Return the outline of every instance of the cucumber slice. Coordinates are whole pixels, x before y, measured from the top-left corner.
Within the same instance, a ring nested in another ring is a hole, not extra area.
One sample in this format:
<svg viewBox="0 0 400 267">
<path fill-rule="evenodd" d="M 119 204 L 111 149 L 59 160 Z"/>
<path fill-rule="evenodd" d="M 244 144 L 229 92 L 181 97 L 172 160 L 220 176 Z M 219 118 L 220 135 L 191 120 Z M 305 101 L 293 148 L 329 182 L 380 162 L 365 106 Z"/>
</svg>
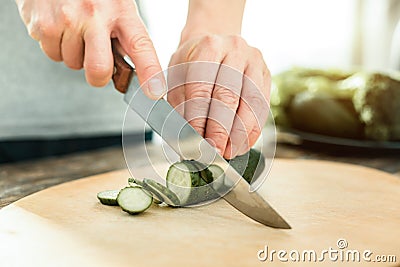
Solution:
<svg viewBox="0 0 400 267">
<path fill-rule="evenodd" d="M 168 171 L 166 180 L 168 188 L 175 192 L 179 199 L 181 204 L 186 206 L 195 205 L 215 199 L 219 197 L 219 194 L 212 188 L 208 185 L 207 181 L 212 181 L 212 174 L 206 167 L 206 172 L 207 178 L 203 179 L 203 175 L 206 175 L 199 170 L 198 164 L 192 161 L 184 160 L 184 161 L 175 163 L 171 165 Z"/>
<path fill-rule="evenodd" d="M 143 185 L 145 189 L 152 193 L 163 202 L 169 205 L 170 206 L 176 207 L 180 206 L 180 201 L 176 194 L 172 191 L 166 187 L 159 183 L 153 180 L 144 178 L 146 179 L 143 180 Z"/>
<path fill-rule="evenodd" d="M 134 178 L 128 178 L 128 182 L 129 186 L 133 186 L 133 187 L 137 186 L 141 186 L 143 188 L 145 187 L 144 182 Z M 154 194 L 153 195 L 153 201 L 155 204 L 159 204 L 163 203 L 162 199 L 161 197 Z M 150 193 L 152 193 L 151 191 Z"/>
<path fill-rule="evenodd" d="M 140 213 L 146 210 L 151 206 L 153 198 L 151 194 L 142 188 L 140 187 L 126 187 L 119 192 L 117 199 L 118 204 L 122 209 L 124 211 L 132 215 Z"/>
<path fill-rule="evenodd" d="M 136 186 L 140 186 L 143 187 L 143 182 L 137 179 L 133 178 L 128 178 L 128 182 L 129 186 L 134 186 L 132 187 Z"/>
<path fill-rule="evenodd" d="M 97 195 L 97 197 L 102 204 L 112 206 L 116 206 L 118 205 L 117 198 L 120 191 L 121 190 L 107 190 L 105 191 L 99 192 Z"/>
</svg>

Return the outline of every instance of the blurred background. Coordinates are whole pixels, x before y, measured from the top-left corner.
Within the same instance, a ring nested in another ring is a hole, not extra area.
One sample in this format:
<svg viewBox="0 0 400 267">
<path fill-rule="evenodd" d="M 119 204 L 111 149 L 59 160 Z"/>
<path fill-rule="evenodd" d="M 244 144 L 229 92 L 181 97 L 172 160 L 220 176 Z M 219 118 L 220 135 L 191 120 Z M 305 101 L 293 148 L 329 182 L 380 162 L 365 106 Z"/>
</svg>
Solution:
<svg viewBox="0 0 400 267">
<path fill-rule="evenodd" d="M 92 88 L 86 84 L 83 71 L 71 71 L 62 64 L 50 61 L 40 50 L 38 44 L 29 37 L 19 15 L 13 0 L 4 0 L 0 9 L 0 35 L 2 39 L 0 43 L 0 91 L 0 162 L 9 162 L 87 150 L 108 146 L 120 146 L 121 130 L 126 107 L 120 94 L 110 85 L 100 89 Z M 344 67 L 358 66 L 375 70 L 400 69 L 400 0 L 248 0 L 244 17 L 242 34 L 249 44 L 261 50 L 273 75 L 294 65 L 318 67 Z M 163 67 L 167 68 L 170 57 L 177 47 L 181 30 L 186 20 L 187 1 L 177 0 L 140 0 L 139 4 L 160 58 Z M 143 122 L 138 117 L 133 124 L 128 127 L 133 136 L 144 130 Z"/>
<path fill-rule="evenodd" d="M 243 23 L 242 34 L 249 44 L 260 49 L 272 73 L 276 73 L 294 65 L 325 67 L 347 67 L 357 65 L 372 69 L 386 69 L 392 67 L 398 68 L 400 63 L 400 33 L 397 33 L 397 39 L 393 37 L 397 26 L 397 32 L 400 32 L 400 1 L 396 0 L 293 0 L 247 0 Z M 187 1 L 175 0 L 164 1 L 160 0 L 141 0 L 143 8 L 148 18 L 148 24 L 163 65 L 167 66 L 171 54 L 175 49 L 186 18 Z M 165 10 L 174 10 L 173 15 Z"/>
</svg>

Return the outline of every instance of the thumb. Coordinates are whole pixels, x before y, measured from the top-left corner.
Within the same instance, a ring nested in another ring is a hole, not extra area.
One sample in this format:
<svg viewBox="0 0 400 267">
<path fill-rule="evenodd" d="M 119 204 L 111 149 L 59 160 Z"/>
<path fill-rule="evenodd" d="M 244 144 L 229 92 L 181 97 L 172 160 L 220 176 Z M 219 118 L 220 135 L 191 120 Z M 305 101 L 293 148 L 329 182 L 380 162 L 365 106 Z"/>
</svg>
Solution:
<svg viewBox="0 0 400 267">
<path fill-rule="evenodd" d="M 166 85 L 161 66 L 152 42 L 141 20 L 138 18 L 121 19 L 118 24 L 118 39 L 123 49 L 132 60 L 135 65 L 137 75 L 142 89 L 147 96 L 152 99 L 160 99 L 166 92 Z"/>
</svg>

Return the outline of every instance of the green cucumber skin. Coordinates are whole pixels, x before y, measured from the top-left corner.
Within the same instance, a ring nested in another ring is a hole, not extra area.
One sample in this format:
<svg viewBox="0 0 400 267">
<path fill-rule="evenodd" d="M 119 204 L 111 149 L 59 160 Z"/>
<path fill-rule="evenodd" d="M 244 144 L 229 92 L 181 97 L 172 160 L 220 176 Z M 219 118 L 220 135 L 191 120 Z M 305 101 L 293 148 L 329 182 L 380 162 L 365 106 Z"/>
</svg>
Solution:
<svg viewBox="0 0 400 267">
<path fill-rule="evenodd" d="M 211 173 L 213 177 L 213 188 L 218 191 L 219 190 L 221 189 L 224 184 L 225 174 L 223 169 L 217 165 L 215 164 L 211 164 L 208 168 Z M 214 170 L 215 172 L 216 175 L 214 175 Z"/>
<path fill-rule="evenodd" d="M 128 182 L 129 186 L 135 187 L 133 186 L 139 186 L 143 188 L 145 187 L 144 182 L 134 178 L 128 178 Z M 155 194 L 153 194 L 153 202 L 156 204 L 162 204 L 163 202 L 161 197 L 159 196 L 155 196 Z"/>
<path fill-rule="evenodd" d="M 173 191 L 159 183 L 153 180 L 145 178 L 143 184 L 144 188 L 155 195 L 158 198 L 170 206 L 175 207 L 179 207 L 180 205 L 180 201 L 179 199 Z M 161 195 L 164 194 L 165 196 Z"/>
<path fill-rule="evenodd" d="M 127 213 L 131 215 L 136 215 L 141 213 L 145 211 L 146 210 L 148 209 L 142 210 L 144 211 L 133 212 L 128 210 L 121 207 L 122 210 Z"/>
<path fill-rule="evenodd" d="M 208 184 L 213 182 L 213 177 L 212 173 L 208 170 L 208 167 L 204 164 L 194 160 L 185 160 L 181 162 L 185 164 L 192 164 L 190 165 L 194 167 L 192 168 L 190 168 L 192 172 L 196 172 L 199 173 L 201 179 L 198 184 L 201 186 L 204 185 Z"/>
<path fill-rule="evenodd" d="M 137 179 L 133 178 L 128 178 L 128 182 L 129 186 L 139 186 L 143 187 L 143 182 Z"/>
<path fill-rule="evenodd" d="M 165 201 L 164 200 L 162 196 L 157 192 L 155 191 L 145 183 L 143 183 L 143 188 L 148 191 L 153 195 L 154 195 L 156 199 L 160 201 L 161 203 Z"/>
<path fill-rule="evenodd" d="M 108 196 L 106 197 L 100 195 L 114 192 L 119 192 L 119 190 L 107 190 L 105 191 L 99 192 L 97 195 L 97 197 L 101 204 L 109 206 L 118 206 L 117 197 L 118 193 L 115 198 L 112 198 Z"/>
<path fill-rule="evenodd" d="M 253 178 L 254 177 L 258 177 L 265 167 L 265 159 L 259 150 L 251 149 L 249 151 L 243 155 L 238 156 L 234 158 L 229 161 L 230 165 L 250 184 Z"/>
<path fill-rule="evenodd" d="M 198 171 L 204 168 L 203 164 L 192 160 L 183 160 L 183 161 L 172 164 L 170 167 L 167 174 L 167 187 L 176 193 L 180 190 L 184 190 L 179 186 L 171 183 L 169 177 L 171 177 L 172 168 L 175 168 L 181 172 L 186 173 L 182 175 L 186 175 L 188 174 L 174 165 L 179 164 L 183 164 L 189 169 L 189 173 L 191 181 L 191 191 L 187 199 L 188 200 L 180 200 L 182 206 L 191 206 L 196 205 L 201 203 L 219 198 L 219 194 L 212 189 L 211 186 L 207 186 L 208 183 L 204 180 L 202 175 L 207 175 L 207 180 L 210 181 L 213 177 L 211 172 L 206 168 L 202 171 Z"/>
</svg>

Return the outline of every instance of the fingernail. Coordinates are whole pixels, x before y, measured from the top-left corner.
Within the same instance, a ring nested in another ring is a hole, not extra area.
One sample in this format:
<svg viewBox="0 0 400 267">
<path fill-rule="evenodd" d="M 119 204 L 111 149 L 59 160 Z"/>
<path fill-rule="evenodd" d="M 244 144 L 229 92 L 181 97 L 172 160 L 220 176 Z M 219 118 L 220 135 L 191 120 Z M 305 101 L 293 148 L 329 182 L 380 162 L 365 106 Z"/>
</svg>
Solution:
<svg viewBox="0 0 400 267">
<path fill-rule="evenodd" d="M 154 97 L 159 98 L 163 96 L 165 94 L 166 90 L 166 89 L 163 83 L 160 79 L 156 78 L 152 78 L 154 79 L 149 80 L 149 90 L 150 92 Z"/>
</svg>

